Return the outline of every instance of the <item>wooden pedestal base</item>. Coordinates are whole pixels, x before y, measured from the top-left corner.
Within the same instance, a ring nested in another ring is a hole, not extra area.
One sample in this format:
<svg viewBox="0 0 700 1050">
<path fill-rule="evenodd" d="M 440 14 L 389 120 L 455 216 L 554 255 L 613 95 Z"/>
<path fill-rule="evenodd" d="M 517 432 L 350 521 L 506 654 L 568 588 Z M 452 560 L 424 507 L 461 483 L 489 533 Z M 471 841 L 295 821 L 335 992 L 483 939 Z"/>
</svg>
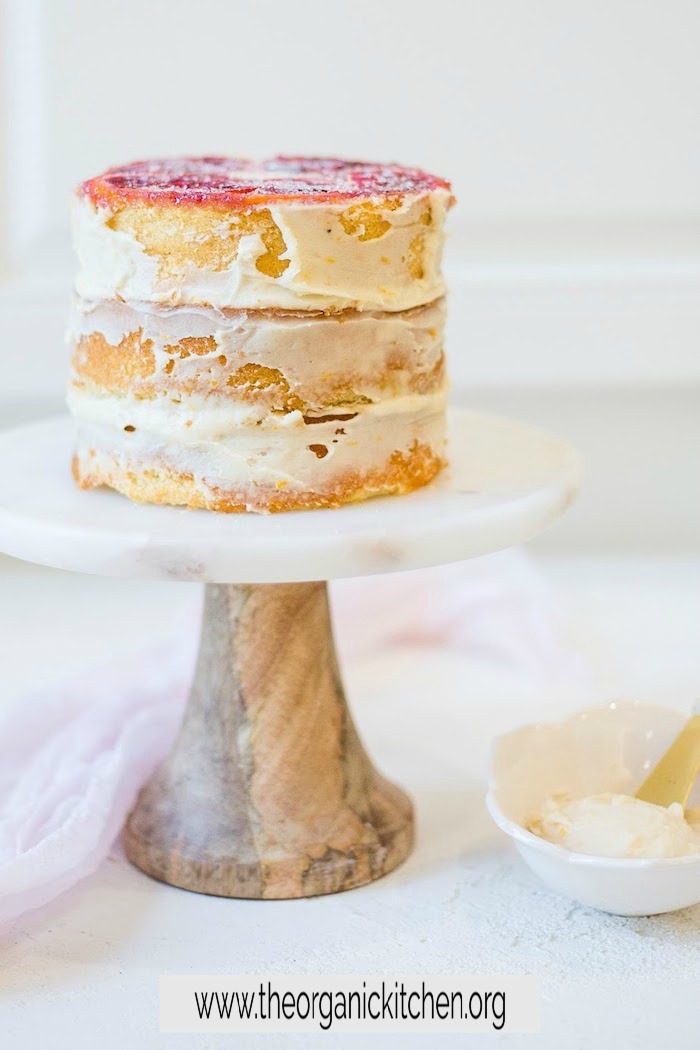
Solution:
<svg viewBox="0 0 700 1050">
<path fill-rule="evenodd" d="M 127 856 L 135 865 L 159 880 L 197 892 L 241 898 L 294 898 L 341 891 L 367 883 L 389 872 L 409 854 L 413 841 L 413 807 L 404 793 L 377 773 L 361 745 L 346 704 L 333 644 L 326 583 L 207 586 L 198 666 L 183 724 L 171 755 L 141 792 L 124 832 Z"/>
</svg>

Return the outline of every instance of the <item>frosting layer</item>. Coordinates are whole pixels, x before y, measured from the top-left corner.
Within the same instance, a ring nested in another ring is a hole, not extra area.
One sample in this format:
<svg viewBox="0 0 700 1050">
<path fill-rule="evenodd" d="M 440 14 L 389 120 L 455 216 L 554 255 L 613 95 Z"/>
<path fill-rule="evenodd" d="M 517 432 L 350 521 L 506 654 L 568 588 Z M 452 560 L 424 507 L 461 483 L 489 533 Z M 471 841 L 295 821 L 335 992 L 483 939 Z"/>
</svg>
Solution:
<svg viewBox="0 0 700 1050">
<path fill-rule="evenodd" d="M 219 393 L 228 398 L 286 411 L 294 408 L 313 413 L 341 406 L 349 408 L 387 398 L 433 391 L 444 383 L 443 333 L 445 309 L 443 300 L 410 311 L 388 314 L 349 312 L 334 314 L 226 311 L 190 306 L 178 308 L 104 301 L 93 303 L 76 302 L 69 336 L 73 346 L 74 381 L 92 383 L 111 393 L 129 393 L 149 400 L 163 394 Z"/>
<path fill-rule="evenodd" d="M 150 478 L 146 499 L 158 492 L 158 500 L 216 509 L 261 511 L 331 505 L 384 492 L 408 491 L 427 482 L 443 464 L 445 440 L 445 392 L 393 399 L 376 406 L 366 406 L 356 413 L 325 416 L 311 422 L 297 412 L 263 415 L 254 407 L 195 397 L 176 405 L 164 397 L 156 402 L 108 396 L 84 389 L 73 389 L 69 395 L 69 406 L 79 422 L 75 469 L 78 482 L 86 485 L 109 484 L 139 498 L 138 477 Z"/>
<path fill-rule="evenodd" d="M 119 205 L 96 204 L 86 193 L 75 196 L 73 217 L 74 241 L 80 264 L 76 288 L 85 299 L 119 299 L 176 305 L 197 304 L 225 308 L 338 311 L 347 309 L 401 311 L 441 298 L 445 289 L 441 268 L 445 215 L 452 198 L 449 191 L 440 187 L 423 192 L 345 202 L 313 203 L 285 200 L 241 212 L 217 204 L 132 201 Z"/>
</svg>

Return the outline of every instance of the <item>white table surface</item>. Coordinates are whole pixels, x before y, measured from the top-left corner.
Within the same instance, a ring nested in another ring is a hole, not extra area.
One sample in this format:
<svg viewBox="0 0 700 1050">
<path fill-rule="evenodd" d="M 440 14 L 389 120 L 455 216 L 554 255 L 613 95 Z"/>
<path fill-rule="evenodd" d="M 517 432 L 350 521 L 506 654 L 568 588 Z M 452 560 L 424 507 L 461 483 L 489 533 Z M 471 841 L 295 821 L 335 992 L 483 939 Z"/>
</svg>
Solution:
<svg viewBox="0 0 700 1050">
<path fill-rule="evenodd" d="M 0 1045 L 4 1049 L 51 1046 L 52 1050 L 150 1050 L 162 1047 L 219 1047 L 223 1038 L 157 1035 L 158 976 L 165 973 L 370 973 L 540 974 L 543 982 L 543 1033 L 539 1036 L 442 1037 L 452 1045 L 500 1045 L 627 1050 L 665 1045 L 680 1050 L 697 1046 L 700 969 L 700 908 L 648 919 L 623 919 L 592 912 L 553 895 L 535 880 L 487 817 L 482 800 L 489 741 L 500 730 L 540 717 L 560 717 L 567 710 L 614 695 L 629 695 L 687 707 L 700 691 L 697 626 L 700 621 L 700 562 L 561 560 L 543 564 L 559 595 L 561 631 L 591 663 L 595 680 L 584 690 L 551 689 L 467 656 L 427 649 L 377 654 L 346 667 L 346 680 L 358 724 L 378 765 L 409 789 L 417 802 L 418 846 L 409 861 L 385 879 L 347 894 L 290 902 L 232 901 L 190 894 L 149 880 L 123 860 L 118 847 L 97 873 L 46 908 L 26 918 L 0 940 Z M 95 658 L 136 648 L 155 622 L 166 632 L 191 594 L 189 585 L 99 579 L 42 569 L 4 559 L 0 561 L 0 618 L 4 696 L 80 667 L 88 650 Z M 321 1046 L 317 1036 L 251 1036 L 236 1038 L 236 1047 Z M 375 1047 L 435 1046 L 436 1036 L 362 1038 Z M 326 1039 L 322 1045 L 357 1047 L 357 1037 Z"/>
</svg>

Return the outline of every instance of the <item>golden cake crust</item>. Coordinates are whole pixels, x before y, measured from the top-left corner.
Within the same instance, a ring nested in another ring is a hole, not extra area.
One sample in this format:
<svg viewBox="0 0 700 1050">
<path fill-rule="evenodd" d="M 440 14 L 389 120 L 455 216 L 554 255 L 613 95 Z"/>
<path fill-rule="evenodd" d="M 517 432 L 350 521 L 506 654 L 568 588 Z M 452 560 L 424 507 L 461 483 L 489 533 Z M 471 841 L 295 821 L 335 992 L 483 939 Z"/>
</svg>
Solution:
<svg viewBox="0 0 700 1050">
<path fill-rule="evenodd" d="M 193 475 L 177 472 L 165 463 L 155 461 L 151 464 L 122 462 L 121 457 L 114 456 L 106 463 L 103 454 L 98 461 L 91 449 L 78 450 L 72 461 L 73 477 L 80 488 L 109 487 L 139 502 L 185 506 L 191 509 L 205 509 L 228 513 L 252 511 L 272 513 L 289 511 L 339 507 L 344 504 L 383 495 L 405 494 L 427 485 L 445 465 L 445 460 L 426 444 L 415 442 L 409 451 L 396 450 L 382 467 L 363 472 L 351 470 L 340 472 L 320 491 L 283 489 L 258 484 L 236 490 L 227 490 L 214 486 L 203 487 L 196 482 Z"/>
</svg>

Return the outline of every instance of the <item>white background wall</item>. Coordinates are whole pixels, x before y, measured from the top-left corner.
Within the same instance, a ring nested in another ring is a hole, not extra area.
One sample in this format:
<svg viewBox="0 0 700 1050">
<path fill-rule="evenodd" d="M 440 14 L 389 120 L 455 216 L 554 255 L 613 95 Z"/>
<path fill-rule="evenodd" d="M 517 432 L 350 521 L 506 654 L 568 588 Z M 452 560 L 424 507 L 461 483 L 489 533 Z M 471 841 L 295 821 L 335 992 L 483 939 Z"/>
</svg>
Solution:
<svg viewBox="0 0 700 1050">
<path fill-rule="evenodd" d="M 700 137 L 697 133 L 700 15 L 697 0 L 317 0 L 260 3 L 224 0 L 11 0 L 9 47 L 16 87 L 24 88 L 10 104 L 25 137 L 25 156 L 9 157 L 16 191 L 20 193 L 29 154 L 41 168 L 31 180 L 44 223 L 60 221 L 71 185 L 110 164 L 154 153 L 223 151 L 258 154 L 297 151 L 394 158 L 450 174 L 460 199 L 460 221 L 689 216 L 700 212 Z"/>
<path fill-rule="evenodd" d="M 700 315 L 700 4 L 695 0 L 306 0 L 258 3 L 229 0 L 2 0 L 2 121 L 0 125 L 0 188 L 5 204 L 0 225 L 0 413 L 5 419 L 59 404 L 67 362 L 61 335 L 73 269 L 67 234 L 67 202 L 72 185 L 109 165 L 151 154 L 314 152 L 404 161 L 452 177 L 459 204 L 453 215 L 447 265 L 452 288 L 449 348 L 456 397 L 559 425 L 593 457 L 593 491 L 568 536 L 621 535 L 632 506 L 643 536 L 700 537 L 700 504 L 688 504 L 687 492 L 699 445 Z M 675 466 L 629 490 L 629 460 L 637 449 L 640 466 L 650 468 L 675 448 Z"/>
</svg>

